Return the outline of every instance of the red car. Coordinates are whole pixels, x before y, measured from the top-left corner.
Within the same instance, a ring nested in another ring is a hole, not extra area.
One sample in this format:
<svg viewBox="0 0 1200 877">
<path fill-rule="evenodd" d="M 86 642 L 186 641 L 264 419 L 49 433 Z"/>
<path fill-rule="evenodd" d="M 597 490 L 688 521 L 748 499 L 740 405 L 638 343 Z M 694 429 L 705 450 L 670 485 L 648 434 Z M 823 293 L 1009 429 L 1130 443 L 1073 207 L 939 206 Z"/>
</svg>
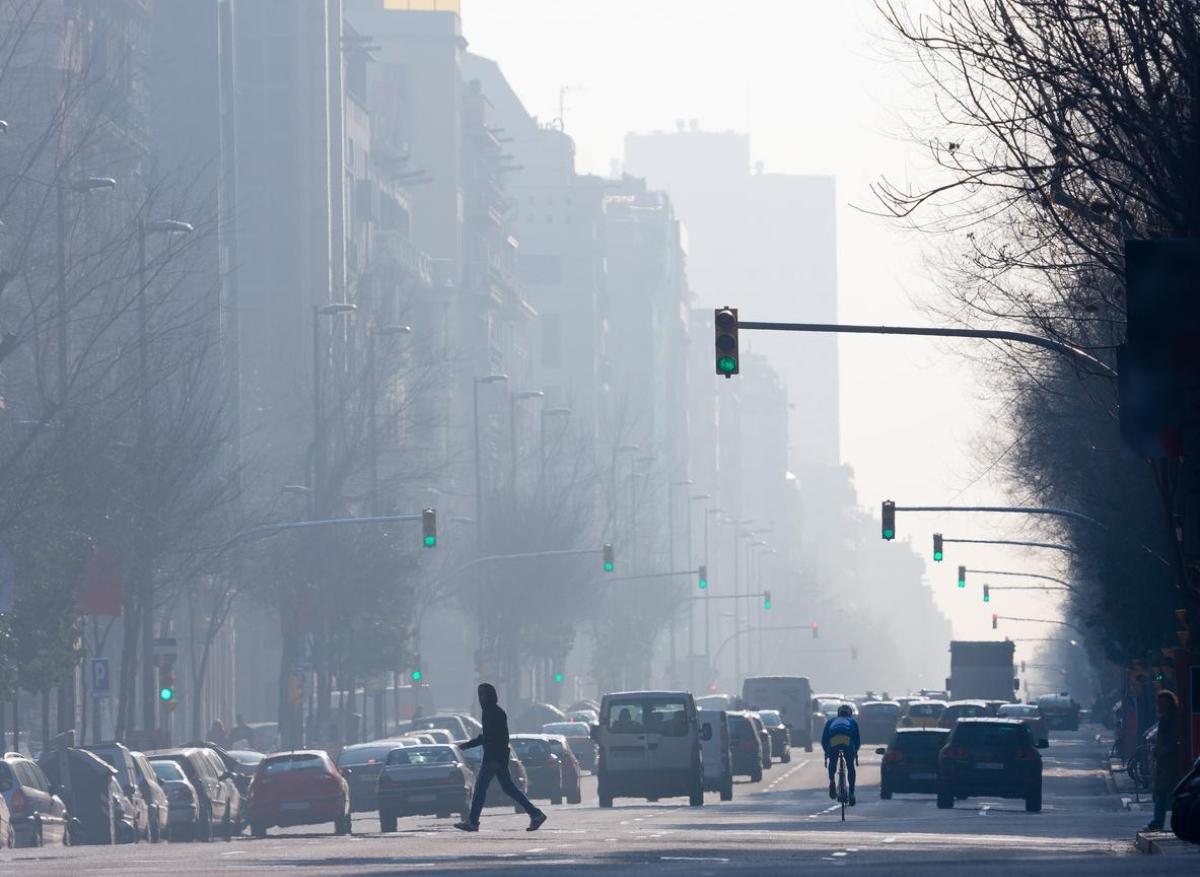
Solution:
<svg viewBox="0 0 1200 877">
<path fill-rule="evenodd" d="M 301 750 L 265 757 L 259 764 L 249 787 L 251 831 L 255 837 L 264 837 L 269 827 L 288 827 L 333 822 L 336 835 L 348 835 L 351 830 L 350 794 L 348 784 L 327 754 L 319 750 Z"/>
</svg>

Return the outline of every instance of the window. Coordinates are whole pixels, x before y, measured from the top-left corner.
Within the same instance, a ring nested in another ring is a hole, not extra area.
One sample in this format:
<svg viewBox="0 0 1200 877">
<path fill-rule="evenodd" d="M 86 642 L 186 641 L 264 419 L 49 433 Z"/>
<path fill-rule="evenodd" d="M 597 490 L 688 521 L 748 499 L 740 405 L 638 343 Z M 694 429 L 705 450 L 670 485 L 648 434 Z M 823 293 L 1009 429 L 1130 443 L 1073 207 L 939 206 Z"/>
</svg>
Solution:
<svg viewBox="0 0 1200 877">
<path fill-rule="evenodd" d="M 14 779 L 9 763 L 0 764 L 0 793 L 10 791 L 13 787 Z"/>
<path fill-rule="evenodd" d="M 370 764 L 376 764 L 385 760 L 390 752 L 396 747 L 387 745 L 386 747 L 372 747 L 360 749 L 353 749 L 343 750 L 338 759 L 339 766 L 350 766 Z"/>
<path fill-rule="evenodd" d="M 658 702 L 648 705 L 645 714 L 646 733 L 650 733 L 674 737 L 681 737 L 686 735 L 688 731 L 687 710 L 684 702 Z"/>
<path fill-rule="evenodd" d="M 613 733 L 622 734 L 620 733 L 637 734 L 644 733 L 643 714 L 643 706 L 641 702 L 631 702 L 613 701 L 610 706 L 608 730 Z"/>
<path fill-rule="evenodd" d="M 1004 749 L 1013 749 L 1028 745 L 1029 737 L 1029 729 L 1027 725 L 1019 725 L 980 723 L 964 723 L 958 725 L 953 735 L 953 744 L 970 747 L 974 746 Z"/>
<path fill-rule="evenodd" d="M 447 747 L 408 747 L 394 750 L 388 755 L 387 764 L 392 765 L 418 765 L 441 764 L 453 764 L 457 762 L 453 751 Z"/>
<path fill-rule="evenodd" d="M 181 769 L 175 762 L 169 761 L 160 761 L 156 760 L 151 762 L 151 766 L 155 775 L 159 781 L 163 782 L 174 781 L 181 781 L 186 779 Z"/>
<path fill-rule="evenodd" d="M 265 774 L 278 774 L 287 772 L 324 770 L 324 762 L 318 755 L 297 755 L 263 761 L 259 769 Z"/>
</svg>

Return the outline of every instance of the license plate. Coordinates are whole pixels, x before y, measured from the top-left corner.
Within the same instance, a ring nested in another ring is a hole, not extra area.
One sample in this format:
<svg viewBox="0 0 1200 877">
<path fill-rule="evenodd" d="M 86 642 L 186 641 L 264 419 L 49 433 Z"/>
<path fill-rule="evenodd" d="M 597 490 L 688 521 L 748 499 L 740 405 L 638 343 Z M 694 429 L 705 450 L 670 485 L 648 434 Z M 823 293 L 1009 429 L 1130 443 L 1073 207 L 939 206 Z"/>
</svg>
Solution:
<svg viewBox="0 0 1200 877">
<path fill-rule="evenodd" d="M 910 774 L 910 778 L 914 780 L 932 780 L 936 779 L 936 773 L 928 772 L 915 772 Z"/>
<path fill-rule="evenodd" d="M 310 804 L 307 802 L 286 802 L 281 805 L 281 810 L 294 811 L 305 810 L 309 808 Z"/>
<path fill-rule="evenodd" d="M 436 796 L 434 793 L 416 793 L 408 796 L 410 801 L 417 802 L 426 802 L 435 800 Z"/>
<path fill-rule="evenodd" d="M 976 769 L 985 770 L 1003 770 L 1005 766 L 1001 763 L 991 762 L 980 762 L 975 765 Z"/>
</svg>

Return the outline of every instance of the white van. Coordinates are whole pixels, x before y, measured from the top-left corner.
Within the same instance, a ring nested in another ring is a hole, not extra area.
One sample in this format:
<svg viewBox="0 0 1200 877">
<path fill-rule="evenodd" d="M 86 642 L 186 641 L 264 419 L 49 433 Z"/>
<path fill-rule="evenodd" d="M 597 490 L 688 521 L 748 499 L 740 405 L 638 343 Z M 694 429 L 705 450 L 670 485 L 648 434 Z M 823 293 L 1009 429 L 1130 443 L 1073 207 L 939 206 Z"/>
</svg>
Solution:
<svg viewBox="0 0 1200 877">
<path fill-rule="evenodd" d="M 813 733 L 812 728 L 813 696 L 808 678 L 797 676 L 746 677 L 743 683 L 742 699 L 748 710 L 777 710 L 784 723 L 790 730 L 791 745 L 804 747 L 806 752 L 813 752 Z"/>
<path fill-rule="evenodd" d="M 603 695 L 598 724 L 593 727 L 593 738 L 599 747 L 597 778 L 600 807 L 610 807 L 616 797 L 644 798 L 649 801 L 687 795 L 692 806 L 703 805 L 704 778 L 697 710 L 691 692 L 639 691 Z"/>
<path fill-rule="evenodd" d="M 704 782 L 704 791 L 718 791 L 722 801 L 732 800 L 733 790 L 733 779 L 729 727 L 725 710 L 708 710 L 700 709 L 698 715 Z"/>
</svg>

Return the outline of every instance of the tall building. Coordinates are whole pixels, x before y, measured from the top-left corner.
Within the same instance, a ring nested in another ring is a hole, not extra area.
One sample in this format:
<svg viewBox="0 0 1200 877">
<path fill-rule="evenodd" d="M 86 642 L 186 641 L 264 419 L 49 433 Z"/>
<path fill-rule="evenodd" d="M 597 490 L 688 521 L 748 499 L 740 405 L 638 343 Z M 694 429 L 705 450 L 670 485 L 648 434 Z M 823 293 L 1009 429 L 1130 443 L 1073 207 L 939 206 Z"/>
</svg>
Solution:
<svg viewBox="0 0 1200 877">
<path fill-rule="evenodd" d="M 706 307 L 739 306 L 743 319 L 834 323 L 837 311 L 835 191 L 833 177 L 761 173 L 761 168 L 751 169 L 750 137 L 734 132 L 707 132 L 680 122 L 676 131 L 627 135 L 624 170 L 669 193 L 690 240 L 689 278 L 701 305 Z M 839 459 L 837 336 L 748 333 L 741 339 L 745 348 L 765 355 L 783 378 L 791 405 L 790 462 L 794 472 L 813 465 L 836 465 Z M 744 381 L 754 377 L 743 370 Z"/>
</svg>

